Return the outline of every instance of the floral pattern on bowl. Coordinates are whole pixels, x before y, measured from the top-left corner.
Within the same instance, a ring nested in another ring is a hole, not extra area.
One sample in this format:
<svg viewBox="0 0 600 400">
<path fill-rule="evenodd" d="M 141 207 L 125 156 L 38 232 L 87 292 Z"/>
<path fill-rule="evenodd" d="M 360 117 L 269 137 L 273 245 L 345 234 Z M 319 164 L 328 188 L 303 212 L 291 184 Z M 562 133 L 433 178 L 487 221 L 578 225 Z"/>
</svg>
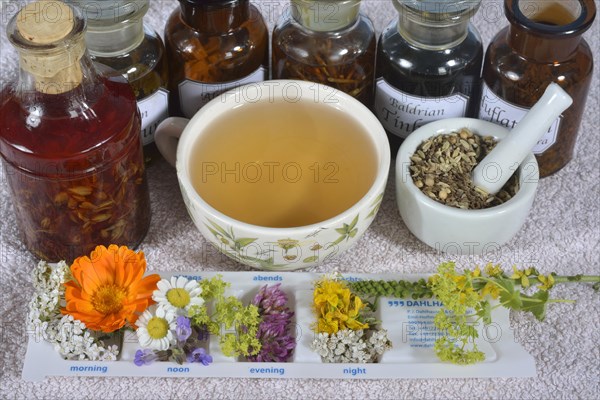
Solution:
<svg viewBox="0 0 600 400">
<path fill-rule="evenodd" d="M 241 263 L 265 270 L 289 270 L 314 266 L 330 261 L 334 257 L 343 250 L 352 246 L 373 220 L 379 209 L 384 193 L 380 192 L 369 204 L 368 214 L 362 219 L 359 212 L 350 221 L 344 222 L 331 228 L 320 227 L 307 234 L 301 235 L 286 235 L 279 237 L 269 237 L 259 238 L 254 235 L 247 235 L 227 224 L 208 218 L 203 221 L 193 220 L 212 245 L 225 255 Z"/>
</svg>

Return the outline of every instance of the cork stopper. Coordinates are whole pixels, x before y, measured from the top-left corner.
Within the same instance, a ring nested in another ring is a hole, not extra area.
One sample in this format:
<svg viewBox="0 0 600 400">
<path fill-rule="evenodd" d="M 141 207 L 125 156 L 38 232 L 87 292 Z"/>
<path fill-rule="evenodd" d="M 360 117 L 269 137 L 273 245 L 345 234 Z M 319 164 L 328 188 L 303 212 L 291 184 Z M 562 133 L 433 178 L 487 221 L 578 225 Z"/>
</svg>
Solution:
<svg viewBox="0 0 600 400">
<path fill-rule="evenodd" d="M 34 76 L 37 91 L 48 94 L 60 94 L 71 90 L 76 87 L 82 82 L 83 76 L 79 61 L 85 52 L 85 46 L 82 35 L 78 40 L 70 41 L 75 25 L 75 17 L 72 8 L 60 1 L 42 0 L 25 5 L 16 17 L 16 30 L 28 47 L 19 49 L 21 60 L 21 67 Z"/>
<path fill-rule="evenodd" d="M 19 33 L 28 41 L 35 44 L 50 44 L 66 38 L 72 30 L 74 26 L 74 22 L 72 9 L 65 4 L 59 1 L 39 1 L 26 5 L 19 13 L 17 19 L 17 28 Z"/>
</svg>

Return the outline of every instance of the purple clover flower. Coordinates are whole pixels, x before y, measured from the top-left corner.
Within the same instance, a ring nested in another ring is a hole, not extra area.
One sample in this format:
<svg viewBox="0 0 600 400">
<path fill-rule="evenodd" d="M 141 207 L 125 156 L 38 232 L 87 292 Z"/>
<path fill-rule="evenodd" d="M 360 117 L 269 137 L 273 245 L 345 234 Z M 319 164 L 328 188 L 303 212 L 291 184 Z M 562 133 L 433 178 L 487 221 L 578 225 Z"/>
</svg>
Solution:
<svg viewBox="0 0 600 400">
<path fill-rule="evenodd" d="M 188 361 L 192 363 L 195 362 L 201 363 L 206 366 L 207 366 L 214 361 L 211 355 L 207 354 L 205 349 L 203 348 L 197 348 L 191 352 L 187 357 Z"/>
<path fill-rule="evenodd" d="M 296 345 L 295 339 L 289 332 L 292 318 L 294 314 L 286 305 L 288 300 L 286 295 L 280 288 L 280 283 L 269 287 L 266 285 L 261 288 L 253 300 L 253 304 L 257 306 L 262 319 L 258 328 L 257 337 L 261 343 L 261 349 L 257 355 L 248 357 L 248 361 L 261 362 L 287 362 L 292 355 Z"/>
<path fill-rule="evenodd" d="M 149 365 L 153 362 L 158 359 L 158 355 L 152 350 L 150 349 L 144 349 L 142 350 L 137 350 L 135 354 L 134 363 L 137 366 Z"/>
<path fill-rule="evenodd" d="M 261 288 L 253 300 L 253 304 L 259 307 L 259 312 L 262 314 L 268 314 L 275 310 L 284 308 L 288 301 L 287 296 L 280 288 L 281 282 L 270 287 L 266 285 Z"/>
<path fill-rule="evenodd" d="M 178 342 L 185 342 L 189 338 L 192 333 L 191 323 L 190 319 L 184 316 L 178 316 L 176 320 L 176 331 L 175 331 Z"/>
</svg>

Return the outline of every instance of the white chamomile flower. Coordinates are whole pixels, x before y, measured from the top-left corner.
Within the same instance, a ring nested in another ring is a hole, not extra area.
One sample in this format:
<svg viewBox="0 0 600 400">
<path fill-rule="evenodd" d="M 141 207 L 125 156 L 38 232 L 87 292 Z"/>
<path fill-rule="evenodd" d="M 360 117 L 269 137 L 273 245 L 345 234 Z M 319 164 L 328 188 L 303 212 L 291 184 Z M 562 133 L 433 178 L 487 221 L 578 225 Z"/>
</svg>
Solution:
<svg viewBox="0 0 600 400">
<path fill-rule="evenodd" d="M 144 348 L 159 350 L 167 350 L 174 339 L 174 332 L 176 328 L 176 315 L 172 310 L 168 310 L 162 307 L 152 307 L 144 311 L 138 319 L 136 323 L 138 327 L 136 331 L 140 345 Z"/>
<path fill-rule="evenodd" d="M 197 281 L 188 279 L 182 276 L 177 277 L 171 277 L 170 280 L 166 279 L 160 280 L 157 284 L 158 289 L 153 292 L 153 300 L 157 302 L 159 306 L 177 313 L 180 315 L 186 315 L 190 307 L 196 305 L 200 306 L 205 302 L 200 296 L 202 290 Z"/>
</svg>

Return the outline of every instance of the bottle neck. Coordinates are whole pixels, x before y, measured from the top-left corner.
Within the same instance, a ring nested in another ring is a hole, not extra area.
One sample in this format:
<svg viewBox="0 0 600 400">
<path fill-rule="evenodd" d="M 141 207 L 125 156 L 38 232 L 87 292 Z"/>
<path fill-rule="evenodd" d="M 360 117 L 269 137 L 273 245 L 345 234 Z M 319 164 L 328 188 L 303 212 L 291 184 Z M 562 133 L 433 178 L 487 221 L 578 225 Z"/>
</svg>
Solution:
<svg viewBox="0 0 600 400">
<path fill-rule="evenodd" d="M 596 8 L 593 0 L 528 0 L 527 2 L 518 0 L 505 0 L 505 14 L 510 23 L 507 40 L 512 49 L 525 57 L 541 62 L 561 62 L 567 60 L 573 56 L 581 42 L 583 33 L 590 27 L 595 17 Z"/>
<path fill-rule="evenodd" d="M 181 13 L 181 17 L 184 22 L 195 30 L 201 32 L 209 34 L 215 34 L 232 31 L 250 19 L 250 4 L 248 0 L 238 0 L 236 1 L 225 1 L 221 3 L 217 1 L 204 4 L 193 4 L 188 1 L 180 1 Z"/>
<path fill-rule="evenodd" d="M 143 17 L 133 19 L 110 25 L 98 25 L 90 23 L 86 34 L 86 43 L 89 51 L 93 56 L 108 57 L 115 56 L 121 54 L 126 54 L 140 45 L 144 38 L 144 32 Z"/>
<path fill-rule="evenodd" d="M 359 16 L 360 6 L 360 0 L 291 0 L 291 15 L 297 22 L 306 28 L 314 31 L 329 32 L 342 30 L 356 23 Z"/>
<path fill-rule="evenodd" d="M 470 18 L 476 14 L 482 0 L 393 0 L 393 4 L 399 13 L 398 31 L 405 40 L 414 46 L 430 50 L 441 50 L 454 47 L 464 41 L 468 34 Z"/>
<path fill-rule="evenodd" d="M 32 115 L 42 111 L 47 117 L 62 116 L 66 113 L 80 114 L 94 105 L 101 96 L 104 90 L 104 85 L 100 84 L 102 80 L 89 57 L 86 53 L 78 62 L 60 71 L 52 77 L 42 77 L 31 73 L 21 62 L 21 67 L 15 95 L 20 98 L 23 104 L 40 105 Z"/>
<path fill-rule="evenodd" d="M 468 18 L 454 25 L 440 26 L 436 26 L 432 24 L 426 24 L 421 21 L 416 21 L 401 15 L 398 22 L 398 31 L 405 40 L 416 47 L 432 50 L 438 50 L 455 47 L 464 41 L 468 34 L 469 24 Z"/>
<path fill-rule="evenodd" d="M 82 62 L 88 58 L 83 36 L 78 41 L 74 42 L 70 46 L 66 46 L 62 49 L 49 52 L 39 52 L 22 49 L 17 49 L 20 57 L 20 87 L 24 90 L 35 91 L 46 94 L 59 94 L 68 92 L 80 86 L 84 81 L 84 79 L 90 75 Z"/>
</svg>

